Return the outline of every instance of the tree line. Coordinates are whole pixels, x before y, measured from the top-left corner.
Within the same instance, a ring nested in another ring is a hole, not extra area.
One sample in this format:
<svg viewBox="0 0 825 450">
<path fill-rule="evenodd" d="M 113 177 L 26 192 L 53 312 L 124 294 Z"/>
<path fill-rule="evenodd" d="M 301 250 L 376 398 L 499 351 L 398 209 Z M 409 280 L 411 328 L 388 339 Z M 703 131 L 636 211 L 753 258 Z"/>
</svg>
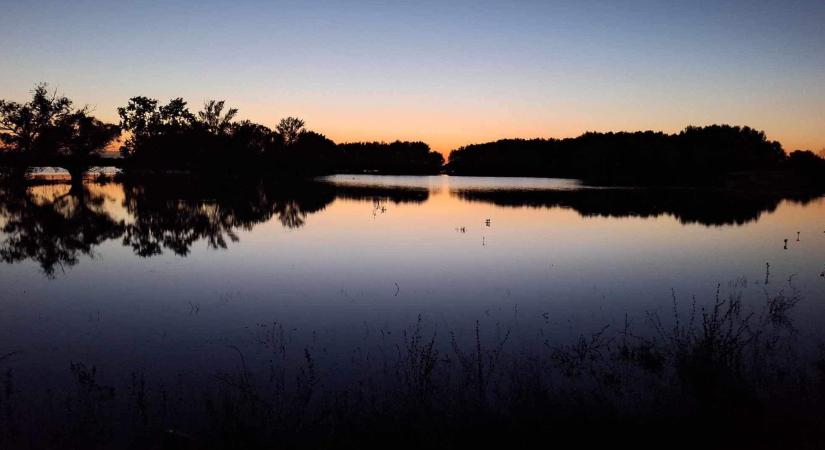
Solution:
<svg viewBox="0 0 825 450">
<path fill-rule="evenodd" d="M 446 169 L 450 174 L 566 177 L 604 183 L 696 184 L 715 183 L 737 173 L 752 172 L 788 171 L 825 174 L 825 160 L 810 151 L 795 151 L 787 155 L 779 142 L 768 140 L 763 132 L 746 126 L 712 125 L 701 127 L 690 126 L 675 134 L 649 131 L 643 132 L 613 132 L 603 133 L 589 132 L 575 138 L 559 139 L 508 139 L 463 147 L 451 152 Z"/>
<path fill-rule="evenodd" d="M 115 164 L 133 170 L 170 170 L 212 174 L 236 174 L 240 173 L 306 175 L 347 172 L 406 173 L 438 173 L 443 167 L 443 157 L 423 142 L 373 142 L 337 144 L 322 134 L 307 129 L 303 120 L 295 117 L 283 118 L 274 129 L 246 120 L 236 120 L 238 109 L 227 107 L 225 101 L 212 100 L 205 102 L 201 110 L 192 113 L 185 99 L 175 98 L 164 104 L 155 99 L 141 96 L 131 98 L 125 106 L 118 108 L 119 124 L 107 124 L 93 117 L 89 107 L 76 108 L 70 99 L 50 90 L 46 84 L 38 84 L 32 92 L 32 99 L 24 104 L 0 99 L 0 164 L 20 177 L 28 167 L 50 165 L 66 168 L 74 179 L 80 180 L 90 166 L 102 164 L 101 154 L 119 143 L 121 158 Z"/>
<path fill-rule="evenodd" d="M 745 126 L 715 125 L 700 127 L 690 126 L 675 135 L 658 132 L 589 132 L 572 139 L 508 139 L 462 147 L 451 152 L 446 166 L 443 157 L 423 142 L 370 142 L 337 144 L 322 134 L 307 129 L 303 120 L 295 117 L 283 118 L 274 129 L 246 120 L 237 120 L 238 110 L 219 100 L 208 100 L 199 111 L 192 112 L 184 99 L 176 98 L 164 104 L 144 96 L 130 98 L 126 106 L 118 108 L 119 124 L 107 124 L 92 116 L 89 107 L 76 108 L 71 100 L 48 89 L 46 84 L 36 85 L 31 100 L 23 104 L 0 99 L 0 164 L 14 176 L 23 176 L 28 166 L 58 166 L 67 169 L 75 180 L 80 180 L 91 165 L 118 165 L 129 170 L 183 171 L 203 174 L 312 175 L 335 173 L 430 174 L 445 172 L 458 175 L 572 177 L 600 183 L 653 184 L 695 184 L 718 183 L 734 174 L 780 172 L 787 178 L 814 180 L 825 175 L 825 158 L 805 149 L 786 154 L 779 142 L 768 140 L 764 132 Z M 101 152 L 120 143 L 121 160 L 102 161 Z"/>
</svg>

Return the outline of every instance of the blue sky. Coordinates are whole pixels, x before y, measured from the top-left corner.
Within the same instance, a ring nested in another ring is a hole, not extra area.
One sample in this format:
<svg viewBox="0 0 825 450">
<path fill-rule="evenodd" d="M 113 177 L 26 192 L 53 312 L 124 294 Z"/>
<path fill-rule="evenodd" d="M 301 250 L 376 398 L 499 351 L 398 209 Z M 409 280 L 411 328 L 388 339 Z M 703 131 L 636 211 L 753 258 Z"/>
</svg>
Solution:
<svg viewBox="0 0 825 450">
<path fill-rule="evenodd" d="M 674 132 L 689 124 L 727 123 L 746 124 L 762 129 L 789 148 L 825 148 L 825 1 L 691 1 L 583 1 L 572 2 L 536 1 L 465 1 L 443 2 L 359 1 L 278 2 L 250 1 L 117 2 L 89 1 L 55 2 L 30 1 L 0 2 L 0 97 L 23 101 L 34 83 L 45 80 L 80 103 L 93 105 L 99 117 L 115 121 L 115 108 L 136 94 L 165 99 L 182 95 L 196 108 L 205 100 L 218 97 L 241 109 L 240 116 L 271 125 L 284 115 L 301 115 L 311 127 L 339 141 L 371 139 L 421 139 L 442 152 L 463 144 L 506 137 L 571 136 L 587 131 L 654 129 Z"/>
</svg>

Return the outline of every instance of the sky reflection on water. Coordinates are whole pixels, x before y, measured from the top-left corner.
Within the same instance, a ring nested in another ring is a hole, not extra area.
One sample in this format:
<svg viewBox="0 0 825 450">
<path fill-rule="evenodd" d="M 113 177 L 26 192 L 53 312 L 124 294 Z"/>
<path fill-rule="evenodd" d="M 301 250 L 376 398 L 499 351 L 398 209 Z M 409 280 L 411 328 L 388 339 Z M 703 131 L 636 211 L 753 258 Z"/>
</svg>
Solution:
<svg viewBox="0 0 825 450">
<path fill-rule="evenodd" d="M 767 294 L 783 289 L 789 276 L 804 298 L 796 311 L 800 328 L 813 334 L 825 320 L 825 258 L 825 198 L 790 199 L 718 192 L 589 189 L 566 180 L 411 177 L 338 176 L 297 186 L 210 186 L 115 183 L 88 185 L 85 194 L 73 193 L 64 185 L 34 186 L 23 192 L 4 191 L 0 205 L 2 256 L 13 264 L 0 265 L 0 352 L 19 351 L 16 363 L 40 377 L 73 361 L 92 361 L 100 365 L 161 371 L 192 370 L 234 363 L 226 345 L 246 345 L 254 340 L 256 326 L 277 321 L 295 330 L 296 340 L 325 339 L 331 348 L 359 343 L 370 329 L 398 330 L 414 322 L 419 314 L 440 330 L 464 330 L 477 319 L 518 327 L 526 340 L 540 331 L 550 338 L 560 338 L 623 322 L 626 314 L 640 324 L 648 311 L 670 312 L 672 290 L 683 303 L 712 301 L 719 283 L 723 292 L 739 291 L 751 305 L 761 305 Z M 49 239 L 56 229 L 71 235 Z M 767 286 L 766 263 L 771 264 Z"/>
</svg>

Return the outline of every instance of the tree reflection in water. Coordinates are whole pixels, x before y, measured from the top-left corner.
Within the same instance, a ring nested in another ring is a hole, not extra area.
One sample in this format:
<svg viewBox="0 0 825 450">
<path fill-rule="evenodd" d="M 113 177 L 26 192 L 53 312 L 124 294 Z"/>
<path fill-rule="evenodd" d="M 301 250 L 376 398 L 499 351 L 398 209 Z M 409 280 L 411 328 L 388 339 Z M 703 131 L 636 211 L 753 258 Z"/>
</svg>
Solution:
<svg viewBox="0 0 825 450">
<path fill-rule="evenodd" d="M 215 182 L 161 178 L 142 182 L 126 180 L 123 185 L 123 206 L 131 219 L 127 220 L 113 218 L 104 206 L 105 196 L 91 184 L 76 186 L 53 184 L 29 187 L 21 184 L 6 184 L 0 187 L 0 217 L 3 234 L 0 256 L 4 262 L 15 263 L 27 260 L 36 261 L 48 277 L 54 277 L 56 269 L 76 265 L 80 255 L 94 256 L 94 248 L 109 240 L 121 238 L 124 246 L 131 247 L 135 254 L 142 257 L 160 255 L 166 250 L 180 256 L 188 256 L 194 243 L 204 240 L 209 248 L 222 249 L 239 240 L 238 231 L 252 229 L 255 225 L 275 219 L 285 228 L 294 229 L 304 226 L 308 216 L 324 209 L 338 197 L 371 201 L 376 199 L 397 202 L 422 202 L 428 198 L 427 189 L 410 189 L 351 187 L 337 187 L 332 184 L 316 182 L 269 183 L 258 180 L 249 181 Z"/>
<path fill-rule="evenodd" d="M 28 188 L 21 186 L 3 186 L 0 190 L 0 212 L 3 222 L 3 239 L 0 245 L 0 257 L 4 262 L 13 263 L 28 260 L 37 262 L 46 276 L 50 278 L 54 277 L 56 270 L 77 264 L 81 255 L 94 256 L 94 249 L 105 241 L 120 237 L 124 232 L 124 222 L 111 217 L 103 208 L 104 195 L 93 193 L 87 186 L 47 185 Z"/>
<path fill-rule="evenodd" d="M 706 226 L 719 226 L 742 225 L 758 220 L 764 212 L 774 212 L 783 199 L 804 204 L 822 196 L 817 192 L 805 193 L 749 192 L 736 190 L 689 188 L 606 188 L 601 189 L 551 190 L 532 189 L 524 190 L 502 189 L 465 189 L 453 191 L 453 195 L 465 201 L 488 203 L 508 207 L 553 208 L 571 208 L 584 217 L 612 217 L 616 218 L 635 217 L 645 218 L 671 215 L 684 224 L 700 224 Z"/>
<path fill-rule="evenodd" d="M 126 208 L 135 221 L 127 226 L 123 241 L 125 245 L 131 246 L 137 255 L 146 257 L 156 255 L 168 250 L 180 256 L 186 256 L 195 242 L 204 240 L 210 248 L 221 249 L 227 247 L 228 242 L 238 242 L 237 230 L 250 230 L 257 224 L 269 221 L 274 215 L 285 228 L 297 228 L 303 226 L 307 215 L 320 211 L 335 199 L 334 193 L 329 186 L 311 183 L 272 185 L 257 181 L 226 183 L 190 183 L 178 182 L 126 183 L 124 187 Z"/>
<path fill-rule="evenodd" d="M 7 183 L 0 186 L 0 258 L 7 263 L 35 260 L 47 277 L 53 278 L 57 270 L 77 264 L 81 256 L 93 257 L 95 248 L 106 241 L 119 239 L 138 256 L 149 257 L 167 252 L 186 257 L 195 243 L 203 241 L 212 249 L 222 249 L 239 240 L 239 231 L 247 231 L 261 223 L 276 219 L 284 228 L 295 229 L 305 226 L 308 216 L 323 210 L 336 199 L 362 201 L 379 205 L 386 203 L 424 203 L 431 194 L 428 188 L 362 184 L 340 184 L 318 181 L 281 183 L 256 179 L 211 181 L 201 179 L 158 177 L 138 181 L 127 179 L 121 184 L 109 184 L 105 190 L 99 184 L 30 186 Z M 790 196 L 777 193 L 753 193 L 704 189 L 588 189 L 558 190 L 524 189 L 455 189 L 450 194 L 464 201 L 483 202 L 507 207 L 572 208 L 583 216 L 624 217 L 654 217 L 670 214 L 683 223 L 697 223 L 707 226 L 739 225 L 755 221 L 765 212 L 775 210 L 782 200 L 809 202 L 817 195 Z M 113 208 L 113 197 L 122 194 L 122 204 Z M 112 217 L 120 205 L 123 209 L 122 218 Z"/>
</svg>

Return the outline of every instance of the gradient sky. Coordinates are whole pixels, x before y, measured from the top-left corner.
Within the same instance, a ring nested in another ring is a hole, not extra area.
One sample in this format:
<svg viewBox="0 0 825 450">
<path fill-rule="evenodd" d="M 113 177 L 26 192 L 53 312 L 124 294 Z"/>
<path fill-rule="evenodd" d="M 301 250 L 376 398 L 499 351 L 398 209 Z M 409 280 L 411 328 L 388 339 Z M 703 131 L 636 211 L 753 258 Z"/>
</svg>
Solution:
<svg viewBox="0 0 825 450">
<path fill-rule="evenodd" d="M 241 110 L 239 116 L 272 126 L 284 115 L 300 115 L 311 128 L 337 140 L 423 140 L 442 153 L 461 145 L 509 137 L 567 137 L 590 131 L 655 129 L 674 132 L 689 124 L 729 123 L 750 125 L 781 141 L 786 149 L 825 147 L 825 0 L 788 1 L 508 1 L 210 1 L 0 1 L 0 98 L 25 100 L 34 83 L 45 80 L 79 103 L 93 105 L 99 118 L 116 121 L 116 108 L 136 94 L 165 99 L 182 95 L 196 110 L 206 98 L 224 99 Z"/>
</svg>

